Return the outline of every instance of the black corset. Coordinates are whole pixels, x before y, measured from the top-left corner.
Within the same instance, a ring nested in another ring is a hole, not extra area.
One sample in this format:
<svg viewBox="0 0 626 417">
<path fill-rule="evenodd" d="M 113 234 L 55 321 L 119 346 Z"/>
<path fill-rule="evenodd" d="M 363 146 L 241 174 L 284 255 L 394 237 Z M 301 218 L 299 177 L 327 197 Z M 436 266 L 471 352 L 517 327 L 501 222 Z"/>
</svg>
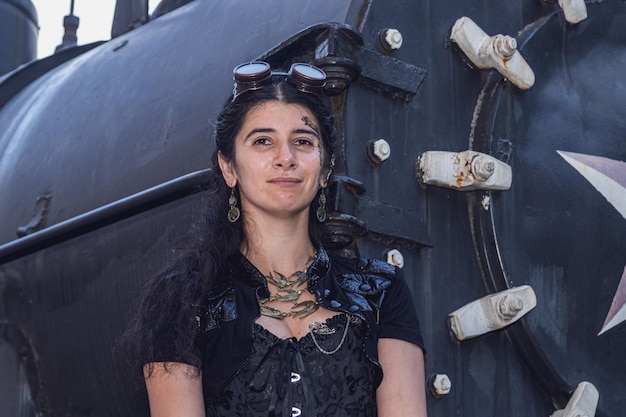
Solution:
<svg viewBox="0 0 626 417">
<path fill-rule="evenodd" d="M 295 338 L 281 339 L 258 324 L 253 323 L 253 351 L 245 367 L 232 379 L 223 391 L 223 404 L 207 406 L 207 417 L 219 416 L 224 417 L 244 416 L 251 417 L 285 417 L 289 416 L 316 417 L 348 416 L 371 417 L 377 416 L 375 394 L 378 368 L 363 353 L 363 339 L 366 333 L 366 325 L 361 319 L 345 314 L 339 314 L 327 320 L 321 330 L 308 333 L 299 340 Z"/>
</svg>

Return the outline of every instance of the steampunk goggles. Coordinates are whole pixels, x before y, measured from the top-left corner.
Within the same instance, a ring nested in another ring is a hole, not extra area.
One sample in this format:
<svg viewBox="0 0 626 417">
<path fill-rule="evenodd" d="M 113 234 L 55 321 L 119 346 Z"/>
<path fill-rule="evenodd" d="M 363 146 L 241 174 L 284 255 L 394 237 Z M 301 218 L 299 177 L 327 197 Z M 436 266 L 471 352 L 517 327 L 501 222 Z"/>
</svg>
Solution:
<svg viewBox="0 0 626 417">
<path fill-rule="evenodd" d="M 255 61 L 242 64 L 234 68 L 233 73 L 233 78 L 235 82 L 233 93 L 233 100 L 243 93 L 254 90 L 258 90 L 271 83 L 271 76 L 286 76 L 285 81 L 296 87 L 299 90 L 306 93 L 320 93 L 326 83 L 326 75 L 324 71 L 317 67 L 306 63 L 294 63 L 288 72 L 273 71 L 268 63 L 261 61 Z"/>
</svg>

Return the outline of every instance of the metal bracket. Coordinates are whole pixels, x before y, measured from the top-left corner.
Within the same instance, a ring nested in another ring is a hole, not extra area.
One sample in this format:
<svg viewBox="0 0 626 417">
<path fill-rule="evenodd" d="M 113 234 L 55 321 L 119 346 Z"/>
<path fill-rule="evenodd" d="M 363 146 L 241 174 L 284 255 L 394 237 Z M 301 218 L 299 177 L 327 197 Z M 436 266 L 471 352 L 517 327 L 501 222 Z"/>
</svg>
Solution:
<svg viewBox="0 0 626 417">
<path fill-rule="evenodd" d="M 448 315 L 450 328 L 459 341 L 479 336 L 495 330 L 501 329 L 517 321 L 536 306 L 536 296 L 533 289 L 528 284 L 484 297 L 469 303 Z"/>
<path fill-rule="evenodd" d="M 341 94 L 357 78 L 366 86 L 389 95 L 409 100 L 416 94 L 428 71 L 422 68 L 366 48 L 360 34 L 352 27 L 343 23 L 332 22 L 312 26 L 296 34 L 257 58 L 266 61 L 274 67 L 286 67 L 296 57 L 315 63 L 327 73 L 327 93 L 331 95 Z"/>
<path fill-rule="evenodd" d="M 586 5 L 584 0 L 558 0 L 558 4 L 562 9 L 564 13 L 564 16 L 567 22 L 572 24 L 576 24 L 587 18 L 587 10 Z"/>
<path fill-rule="evenodd" d="M 417 163 L 417 177 L 423 184 L 434 185 L 463 191 L 480 190 L 509 190 L 512 180 L 512 170 L 509 165 L 489 155 L 474 151 L 469 150 L 458 153 L 443 151 L 428 151 L 419 156 Z"/>
<path fill-rule="evenodd" d="M 51 201 L 51 195 L 45 194 L 46 195 L 41 195 L 37 198 L 35 215 L 32 218 L 27 224 L 23 226 L 19 226 L 16 232 L 18 237 L 23 237 L 30 234 L 43 229 L 46 227 L 47 216 L 49 209 Z"/>
<path fill-rule="evenodd" d="M 597 405 L 599 400 L 599 393 L 595 386 L 589 382 L 583 381 L 578 385 L 565 409 L 555 411 L 550 417 L 595 417 Z"/>
<path fill-rule="evenodd" d="M 416 211 L 381 203 L 370 199 L 365 195 L 366 191 L 363 183 L 346 175 L 336 174 L 332 177 L 327 191 L 329 218 L 326 222 L 327 226 L 332 232 L 332 238 L 337 247 L 342 241 L 345 245 L 352 240 L 367 233 L 375 240 L 387 242 L 393 241 L 407 248 L 415 248 L 432 247 L 432 242 L 422 218 Z M 368 219 L 363 221 L 358 219 Z"/>
<path fill-rule="evenodd" d="M 462 17 L 457 20 L 452 29 L 450 39 L 457 44 L 470 61 L 479 69 L 489 69 L 494 68 L 512 83 L 522 90 L 526 90 L 533 86 L 535 79 L 534 73 L 517 49 L 517 42 L 515 38 L 498 34 L 490 37 L 473 21 L 467 17 Z"/>
</svg>

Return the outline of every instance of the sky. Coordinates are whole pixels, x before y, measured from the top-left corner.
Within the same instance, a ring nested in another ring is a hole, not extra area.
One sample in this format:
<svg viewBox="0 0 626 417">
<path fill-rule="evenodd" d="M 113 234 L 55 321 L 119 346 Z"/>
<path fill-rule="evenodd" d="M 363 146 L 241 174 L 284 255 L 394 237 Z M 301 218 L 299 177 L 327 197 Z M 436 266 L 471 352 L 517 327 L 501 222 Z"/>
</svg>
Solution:
<svg viewBox="0 0 626 417">
<path fill-rule="evenodd" d="M 113 18 L 116 0 L 74 0 L 74 15 L 80 18 L 77 34 L 79 46 L 97 41 L 110 39 L 111 26 Z M 63 24 L 63 18 L 70 13 L 71 0 L 31 0 L 37 10 L 40 29 L 38 43 L 38 58 L 43 58 L 53 54 L 55 49 L 62 41 L 64 31 Z M 156 6 L 159 0 L 149 0 L 149 7 L 151 12 Z"/>
</svg>

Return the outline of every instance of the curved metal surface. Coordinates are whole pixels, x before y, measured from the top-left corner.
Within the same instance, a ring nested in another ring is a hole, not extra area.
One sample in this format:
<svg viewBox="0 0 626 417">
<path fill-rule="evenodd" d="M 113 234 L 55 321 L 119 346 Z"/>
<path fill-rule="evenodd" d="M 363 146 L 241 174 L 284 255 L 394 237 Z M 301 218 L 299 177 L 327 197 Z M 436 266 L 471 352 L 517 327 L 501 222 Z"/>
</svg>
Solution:
<svg viewBox="0 0 626 417">
<path fill-rule="evenodd" d="M 563 409 L 575 386 L 582 381 L 592 382 L 601 393 L 597 416 L 619 416 L 624 411 L 626 360 L 623 354 L 625 326 L 621 325 L 599 335 L 612 303 L 616 302 L 625 264 L 623 236 L 626 231 L 626 221 L 593 185 L 586 180 L 583 172 L 594 170 L 592 162 L 579 174 L 557 151 L 563 151 L 594 156 L 580 159 L 588 163 L 598 156 L 617 161 L 626 159 L 623 145 L 624 120 L 617 109 L 623 108 L 625 87 L 622 68 L 626 63 L 626 31 L 623 26 L 626 10 L 623 3 L 589 3 L 589 18 L 576 26 L 565 25 L 559 13 L 555 14 L 535 28 L 527 40 L 524 52 L 530 61 L 542 63 L 536 85 L 524 94 L 507 85 L 497 94 L 502 95 L 499 105 L 484 107 L 486 117 L 496 122 L 484 125 L 488 133 L 475 143 L 478 148 L 497 154 L 504 140 L 512 142 L 513 188 L 508 192 L 489 195 L 491 206 L 487 212 L 481 205 L 482 194 L 469 196 L 470 216 L 475 227 L 477 251 L 490 292 L 529 283 L 538 294 L 538 307 L 523 322 L 512 326 L 508 333 L 525 358 L 538 381 Z M 626 175 L 624 165 L 615 164 L 613 175 Z"/>
<path fill-rule="evenodd" d="M 62 50 L 55 54 L 41 60 L 32 61 L 11 72 L 6 74 L 0 78 L 0 109 L 23 89 L 40 77 L 62 64 L 76 57 L 81 54 L 94 48 L 102 44 L 104 42 L 97 42 L 90 44 L 81 46 L 74 48 L 69 48 Z"/>
<path fill-rule="evenodd" d="M 23 417 L 35 417 L 35 409 L 41 409 L 44 403 L 42 390 L 39 384 L 39 373 L 37 367 L 35 351 L 27 338 L 17 326 L 4 323 L 0 323 L 0 366 L 3 371 L 3 376 L 0 380 L 0 402 L 2 406 L 2 414 L 6 416 Z M 0 285 L 8 278 L 0 272 Z M 34 404 L 34 399 L 40 399 L 38 406 Z"/>
</svg>

